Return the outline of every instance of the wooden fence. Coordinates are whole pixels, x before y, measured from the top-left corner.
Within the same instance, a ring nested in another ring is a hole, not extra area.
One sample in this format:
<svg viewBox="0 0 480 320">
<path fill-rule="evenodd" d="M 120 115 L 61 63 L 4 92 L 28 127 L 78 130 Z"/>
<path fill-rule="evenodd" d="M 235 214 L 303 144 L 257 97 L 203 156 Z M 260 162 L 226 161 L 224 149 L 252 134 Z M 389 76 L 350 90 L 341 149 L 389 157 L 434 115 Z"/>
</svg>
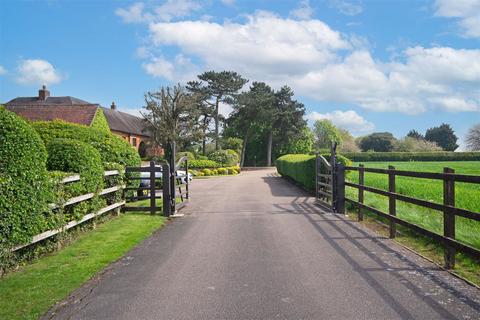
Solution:
<svg viewBox="0 0 480 320">
<path fill-rule="evenodd" d="M 455 252 L 462 252 L 480 259 L 480 250 L 455 239 L 455 217 L 457 216 L 476 221 L 480 221 L 480 213 L 460 208 L 455 207 L 455 183 L 460 182 L 465 183 L 480 184 L 480 176 L 475 176 L 459 174 L 455 174 L 454 170 L 450 168 L 445 168 L 443 173 L 418 172 L 397 170 L 392 165 L 387 169 L 369 168 L 359 165 L 358 167 L 348 166 L 344 169 L 358 172 L 358 183 L 345 181 L 343 185 L 358 189 L 358 199 L 356 200 L 345 197 L 343 200 L 349 202 L 358 207 L 358 220 L 363 220 L 363 209 L 389 220 L 389 229 L 390 237 L 394 238 L 396 234 L 396 224 L 401 225 L 414 231 L 420 234 L 431 238 L 445 246 L 445 266 L 448 268 L 453 268 L 455 264 Z M 443 204 L 441 204 L 401 194 L 396 192 L 396 176 L 410 177 L 424 179 L 443 180 Z M 397 211 L 396 207 L 397 201 L 401 201 L 418 206 L 443 212 L 443 234 L 439 234 L 397 217 Z M 365 191 L 387 197 L 389 202 L 389 207 L 388 214 L 365 204 L 365 199 L 364 195 Z M 388 175 L 388 191 L 372 187 L 365 185 L 365 172 Z"/>
<path fill-rule="evenodd" d="M 84 215 L 81 219 L 69 222 L 62 227 L 46 231 L 33 237 L 31 242 L 19 245 L 11 249 L 11 251 L 15 251 L 51 237 L 74 227 L 112 210 L 120 210 L 120 207 L 124 205 L 125 201 L 123 199 L 120 201 L 109 205 L 95 212 Z M 86 194 L 74 197 L 61 204 L 63 207 L 75 205 L 93 198 L 95 193 Z M 111 187 L 100 190 L 99 195 L 106 195 L 124 189 L 123 184 Z M 75 182 L 80 180 L 80 175 L 73 175 L 63 179 L 60 183 L 65 184 Z M 121 173 L 115 169 L 110 171 L 104 171 L 104 177 L 119 175 Z M 49 208 L 53 209 L 57 208 L 61 205 L 55 204 L 51 204 Z"/>
</svg>

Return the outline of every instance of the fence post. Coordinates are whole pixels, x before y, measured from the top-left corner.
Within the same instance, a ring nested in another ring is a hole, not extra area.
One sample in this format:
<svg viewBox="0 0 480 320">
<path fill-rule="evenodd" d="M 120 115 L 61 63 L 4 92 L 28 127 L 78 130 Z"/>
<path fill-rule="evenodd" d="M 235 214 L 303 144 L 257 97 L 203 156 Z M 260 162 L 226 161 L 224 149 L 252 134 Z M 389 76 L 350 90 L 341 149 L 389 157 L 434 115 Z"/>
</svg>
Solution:
<svg viewBox="0 0 480 320">
<path fill-rule="evenodd" d="M 186 159 L 185 162 L 185 168 L 186 178 L 185 176 L 186 182 L 186 198 L 188 201 L 189 197 L 189 181 L 188 164 L 188 159 Z"/>
<path fill-rule="evenodd" d="M 150 172 L 150 210 L 151 214 L 155 214 L 156 210 L 156 190 L 155 181 L 156 183 L 155 174 L 155 163 L 154 161 L 150 161 L 149 174 Z"/>
<path fill-rule="evenodd" d="M 455 185 L 454 176 L 452 176 L 444 179 L 444 205 L 454 207 L 455 205 Z M 455 216 L 451 209 L 445 209 L 444 214 L 444 236 L 455 240 Z M 454 268 L 455 264 L 455 257 L 456 249 L 450 246 L 445 245 L 444 257 L 445 261 L 445 266 L 448 270 Z M 456 173 L 452 168 L 444 168 L 444 173 Z"/>
<path fill-rule="evenodd" d="M 364 202 L 364 189 L 362 188 L 364 186 L 364 174 L 365 176 L 364 166 L 363 164 L 359 164 L 359 185 L 361 186 L 363 186 L 359 188 L 358 189 L 358 202 L 361 204 L 365 203 Z M 362 207 L 360 204 L 358 207 L 358 221 L 363 221 L 363 214 Z"/>
<path fill-rule="evenodd" d="M 315 168 L 315 199 L 316 201 L 319 200 L 319 195 L 318 197 L 319 191 L 319 184 L 318 186 L 319 181 L 318 177 L 319 171 L 319 155 L 320 154 L 316 153 Z"/>
<path fill-rule="evenodd" d="M 394 193 L 396 192 L 396 188 L 395 173 L 391 171 L 396 169 L 395 168 L 394 166 L 389 166 L 388 169 L 391 170 L 388 175 L 389 181 L 389 191 L 390 193 Z M 389 214 L 393 216 L 396 216 L 396 197 L 393 195 L 389 195 Z M 396 225 L 394 221 L 390 219 L 390 225 L 389 229 L 390 233 L 390 238 L 395 238 L 396 234 Z"/>
<path fill-rule="evenodd" d="M 345 167 L 342 163 L 338 163 L 335 168 L 336 170 L 336 196 L 335 203 L 336 201 L 335 210 L 338 213 L 345 214 Z"/>
<path fill-rule="evenodd" d="M 163 186 L 162 185 L 163 194 L 163 215 L 167 217 L 171 216 L 171 209 L 170 188 L 170 167 L 168 163 L 165 163 L 162 168 L 162 180 Z"/>
</svg>

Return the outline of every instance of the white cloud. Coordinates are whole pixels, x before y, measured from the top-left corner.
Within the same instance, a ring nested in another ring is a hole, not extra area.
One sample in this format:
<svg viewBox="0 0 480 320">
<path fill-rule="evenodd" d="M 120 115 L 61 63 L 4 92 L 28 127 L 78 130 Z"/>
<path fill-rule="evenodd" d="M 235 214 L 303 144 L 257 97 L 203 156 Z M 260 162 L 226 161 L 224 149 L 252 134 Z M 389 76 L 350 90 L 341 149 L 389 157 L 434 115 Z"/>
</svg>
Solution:
<svg viewBox="0 0 480 320">
<path fill-rule="evenodd" d="M 436 10 L 435 15 L 442 17 L 458 19 L 458 24 L 462 31 L 462 35 L 466 37 L 476 38 L 480 37 L 480 0 L 436 0 L 435 5 Z"/>
<path fill-rule="evenodd" d="M 18 67 L 18 71 L 17 82 L 24 84 L 40 85 L 47 84 L 52 84 L 59 83 L 63 78 L 59 72 L 59 71 L 54 68 L 52 64 L 45 60 L 37 59 L 27 59 L 20 62 Z"/>
<path fill-rule="evenodd" d="M 306 116 L 307 119 L 313 121 L 327 119 L 333 122 L 337 126 L 341 128 L 345 129 L 349 131 L 354 135 L 358 135 L 368 133 L 374 130 L 375 127 L 374 124 L 366 120 L 356 112 L 352 110 L 347 111 L 335 110 L 335 111 L 322 114 L 323 113 L 313 112 Z"/>
<path fill-rule="evenodd" d="M 161 5 L 153 7 L 151 12 L 147 12 L 144 3 L 140 2 L 134 4 L 127 8 L 120 8 L 115 11 L 116 14 L 122 18 L 125 23 L 150 23 L 156 21 L 170 21 L 175 18 L 180 18 L 188 16 L 195 11 L 201 9 L 201 5 L 193 0 L 167 0 Z"/>
<path fill-rule="evenodd" d="M 314 11 L 310 4 L 309 0 L 303 0 L 301 1 L 300 2 L 299 7 L 295 9 L 290 12 L 290 16 L 302 20 L 307 20 L 311 19 L 314 13 Z"/>
<path fill-rule="evenodd" d="M 0 65 L 0 75 L 4 75 L 8 73 L 7 72 L 6 68 L 4 68 L 4 67 Z"/>
<path fill-rule="evenodd" d="M 476 111 L 480 102 L 480 49 L 457 49 L 446 47 L 410 47 L 385 62 L 372 58 L 368 42 L 355 35 L 343 35 L 318 19 L 300 20 L 280 17 L 272 13 L 260 11 L 247 16 L 243 23 L 226 21 L 221 23 L 198 20 L 186 20 L 174 22 L 158 22 L 149 24 L 149 43 L 138 52 L 146 54 L 143 66 L 146 72 L 156 77 L 162 77 L 175 82 L 194 78 L 198 71 L 209 70 L 235 70 L 252 81 L 264 81 L 276 88 L 287 83 L 299 94 L 318 100 L 354 104 L 373 111 L 390 111 L 415 114 L 434 109 L 442 109 L 453 112 Z M 179 51 L 173 58 L 159 54 L 166 47 Z"/>
<path fill-rule="evenodd" d="M 357 15 L 363 12 L 363 8 L 359 2 L 357 1 L 335 0 L 330 0 L 329 2 L 329 6 L 336 9 L 341 13 L 345 15 L 352 16 Z"/>
</svg>

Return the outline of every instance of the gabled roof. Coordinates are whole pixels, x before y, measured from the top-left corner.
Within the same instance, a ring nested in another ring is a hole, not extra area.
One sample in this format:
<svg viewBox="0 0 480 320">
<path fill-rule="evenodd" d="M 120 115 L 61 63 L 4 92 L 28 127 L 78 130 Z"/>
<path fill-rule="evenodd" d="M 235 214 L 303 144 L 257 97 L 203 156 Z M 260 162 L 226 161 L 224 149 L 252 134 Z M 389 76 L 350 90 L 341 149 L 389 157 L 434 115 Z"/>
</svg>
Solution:
<svg viewBox="0 0 480 320">
<path fill-rule="evenodd" d="M 49 121 L 58 120 L 90 126 L 95 117 L 96 112 L 99 105 L 89 104 L 82 105 L 78 104 L 73 106 L 65 105 L 15 105 L 7 104 L 6 109 L 15 113 L 26 119 L 33 121 Z"/>
<path fill-rule="evenodd" d="M 146 130 L 146 125 L 145 120 L 139 117 L 126 113 L 117 110 L 113 110 L 108 108 L 101 107 L 104 114 L 111 130 L 118 131 L 126 133 L 130 133 L 142 136 L 151 136 Z"/>
</svg>

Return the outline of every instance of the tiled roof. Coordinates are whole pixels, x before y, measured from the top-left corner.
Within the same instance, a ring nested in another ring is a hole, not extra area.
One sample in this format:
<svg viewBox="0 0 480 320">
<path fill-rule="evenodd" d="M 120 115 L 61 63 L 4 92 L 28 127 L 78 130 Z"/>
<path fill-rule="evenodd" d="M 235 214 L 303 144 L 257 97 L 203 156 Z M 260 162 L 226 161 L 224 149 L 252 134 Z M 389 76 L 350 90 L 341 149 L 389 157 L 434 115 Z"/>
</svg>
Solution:
<svg viewBox="0 0 480 320">
<path fill-rule="evenodd" d="M 102 107 L 102 110 L 106 118 L 111 130 L 134 134 L 142 136 L 150 136 L 146 129 L 145 120 L 139 117 L 126 113 L 120 111 Z"/>
<path fill-rule="evenodd" d="M 80 99 L 69 96 L 63 97 L 48 97 L 44 100 L 42 100 L 37 97 L 19 97 L 11 100 L 5 104 L 10 106 L 14 105 L 26 106 L 53 105 L 67 105 L 78 106 L 91 105 L 91 103 L 84 101 Z"/>
<path fill-rule="evenodd" d="M 90 126 L 95 116 L 98 106 L 99 105 L 90 104 L 82 105 L 78 104 L 74 106 L 68 105 L 47 105 L 49 106 L 41 105 L 22 105 L 24 106 L 7 104 L 6 109 L 14 112 L 24 118 L 34 121 L 51 121 L 59 119 L 68 122 Z"/>
</svg>

